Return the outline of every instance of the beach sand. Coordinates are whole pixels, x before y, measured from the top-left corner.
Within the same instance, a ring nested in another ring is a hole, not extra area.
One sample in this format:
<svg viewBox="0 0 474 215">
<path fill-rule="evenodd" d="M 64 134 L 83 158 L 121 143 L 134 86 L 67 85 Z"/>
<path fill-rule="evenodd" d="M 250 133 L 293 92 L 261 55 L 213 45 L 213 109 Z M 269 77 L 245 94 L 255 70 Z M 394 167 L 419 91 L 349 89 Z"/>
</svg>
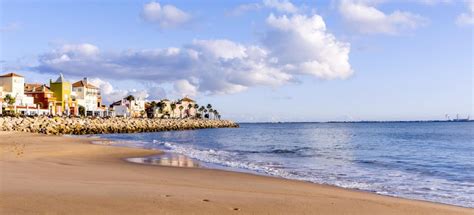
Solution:
<svg viewBox="0 0 474 215">
<path fill-rule="evenodd" d="M 159 153 L 155 151 L 90 144 L 91 139 L 72 137 L 49 136 L 36 134 L 0 132 L 0 214 L 398 214 L 474 214 L 474 210 L 460 207 L 382 196 L 370 193 L 310 183 L 256 175 L 218 170 L 145 165 L 126 162 L 123 158 L 149 155 Z"/>
</svg>

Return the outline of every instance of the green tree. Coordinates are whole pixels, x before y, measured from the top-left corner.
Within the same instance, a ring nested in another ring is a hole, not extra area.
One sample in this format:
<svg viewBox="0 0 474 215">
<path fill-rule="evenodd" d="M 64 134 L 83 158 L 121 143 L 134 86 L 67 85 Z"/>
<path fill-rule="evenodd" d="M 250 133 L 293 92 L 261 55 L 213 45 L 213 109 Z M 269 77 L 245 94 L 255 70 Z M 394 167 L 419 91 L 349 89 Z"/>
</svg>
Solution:
<svg viewBox="0 0 474 215">
<path fill-rule="evenodd" d="M 199 109 L 201 119 L 202 118 L 204 117 L 203 112 L 205 109 L 204 105 L 203 107 L 202 105 Z"/>
<path fill-rule="evenodd" d="M 213 113 L 214 110 L 211 108 L 207 111 L 209 111 L 209 119 L 212 119 Z"/>
<path fill-rule="evenodd" d="M 181 105 L 179 106 L 180 114 L 180 118 L 182 119 L 183 118 L 182 114 L 183 112 L 181 111 L 185 108 Z"/>
<path fill-rule="evenodd" d="M 207 109 L 206 113 L 208 110 L 209 114 L 207 118 L 211 119 L 210 118 L 210 117 L 212 110 L 212 105 L 211 104 L 207 104 Z"/>
<path fill-rule="evenodd" d="M 172 114 L 173 119 L 174 117 L 174 113 L 176 108 L 176 104 L 174 103 L 172 103 L 171 106 Z"/>
<path fill-rule="evenodd" d="M 205 112 L 204 117 L 205 118 L 209 118 L 209 115 L 207 114 L 208 110 L 206 109 L 204 109 L 204 114 Z"/>
<path fill-rule="evenodd" d="M 78 109 L 79 115 L 84 116 L 85 116 L 85 107 L 81 105 L 79 105 Z"/>
<path fill-rule="evenodd" d="M 4 100 L 7 104 L 12 105 L 16 102 L 16 98 L 11 96 L 12 95 L 8 94 L 4 97 Z"/>
<path fill-rule="evenodd" d="M 164 108 L 166 104 L 163 102 L 161 101 L 157 103 L 158 109 L 159 107 L 159 112 L 162 113 L 163 113 Z"/>
<path fill-rule="evenodd" d="M 135 97 L 132 95 L 127 95 L 129 96 L 125 97 L 126 100 L 130 102 L 135 100 Z"/>
<path fill-rule="evenodd" d="M 187 115 L 190 116 L 191 114 L 191 110 L 194 106 L 192 104 L 188 104 L 188 108 L 187 111 L 188 109 Z"/>
</svg>

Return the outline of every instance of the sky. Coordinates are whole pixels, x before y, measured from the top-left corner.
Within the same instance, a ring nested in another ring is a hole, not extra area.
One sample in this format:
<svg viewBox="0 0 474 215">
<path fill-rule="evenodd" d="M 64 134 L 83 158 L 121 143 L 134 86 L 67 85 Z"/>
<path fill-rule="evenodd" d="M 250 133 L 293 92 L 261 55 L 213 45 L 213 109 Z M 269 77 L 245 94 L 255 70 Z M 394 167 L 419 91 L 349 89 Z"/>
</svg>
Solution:
<svg viewBox="0 0 474 215">
<path fill-rule="evenodd" d="M 186 96 L 196 99 L 201 106 L 210 103 L 226 118 L 242 122 L 371 120 L 419 120 L 444 119 L 446 114 L 474 117 L 473 55 L 474 0 L 332 0 L 298 1 L 281 0 L 243 1 L 180 0 L 176 1 L 88 0 L 81 1 L 63 0 L 0 0 L 0 69 L 2 73 L 15 72 L 24 75 L 27 83 L 48 83 L 62 72 L 69 81 L 76 81 L 85 77 L 100 87 L 106 104 L 130 94 L 150 100 L 165 98 L 175 99 Z"/>
</svg>

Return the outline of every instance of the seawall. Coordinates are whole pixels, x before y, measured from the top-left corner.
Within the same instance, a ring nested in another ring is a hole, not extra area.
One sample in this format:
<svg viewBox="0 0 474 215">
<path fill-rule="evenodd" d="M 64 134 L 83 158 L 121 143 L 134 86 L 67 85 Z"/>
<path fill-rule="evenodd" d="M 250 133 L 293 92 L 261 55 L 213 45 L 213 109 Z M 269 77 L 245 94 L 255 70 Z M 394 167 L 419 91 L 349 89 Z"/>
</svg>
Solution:
<svg viewBox="0 0 474 215">
<path fill-rule="evenodd" d="M 240 127 L 237 123 L 227 120 L 213 120 L 191 119 L 159 119 L 137 118 L 69 118 L 54 117 L 52 118 L 47 117 L 0 117 L 0 131 L 15 131 L 37 133 L 57 135 L 66 134 L 82 135 L 87 134 L 123 133 L 154 132 L 160 131 L 181 130 L 212 128 L 223 128 Z"/>
</svg>

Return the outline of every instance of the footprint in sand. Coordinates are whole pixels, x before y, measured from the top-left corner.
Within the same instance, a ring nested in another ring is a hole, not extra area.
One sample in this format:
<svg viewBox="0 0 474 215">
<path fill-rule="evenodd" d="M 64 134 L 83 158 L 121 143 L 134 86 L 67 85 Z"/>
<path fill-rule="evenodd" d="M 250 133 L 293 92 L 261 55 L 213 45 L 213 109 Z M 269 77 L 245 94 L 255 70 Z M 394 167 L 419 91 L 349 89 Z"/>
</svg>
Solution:
<svg viewBox="0 0 474 215">
<path fill-rule="evenodd" d="M 23 156 L 24 152 L 24 151 L 26 144 L 14 144 L 14 145 L 10 151 L 11 152 L 14 154 L 16 154 L 16 157 L 20 157 Z"/>
<path fill-rule="evenodd" d="M 204 199 L 201 201 L 206 202 L 210 202 L 210 200 L 208 199 Z"/>
<path fill-rule="evenodd" d="M 239 208 L 231 208 L 235 211 L 239 211 L 241 209 Z"/>
</svg>

